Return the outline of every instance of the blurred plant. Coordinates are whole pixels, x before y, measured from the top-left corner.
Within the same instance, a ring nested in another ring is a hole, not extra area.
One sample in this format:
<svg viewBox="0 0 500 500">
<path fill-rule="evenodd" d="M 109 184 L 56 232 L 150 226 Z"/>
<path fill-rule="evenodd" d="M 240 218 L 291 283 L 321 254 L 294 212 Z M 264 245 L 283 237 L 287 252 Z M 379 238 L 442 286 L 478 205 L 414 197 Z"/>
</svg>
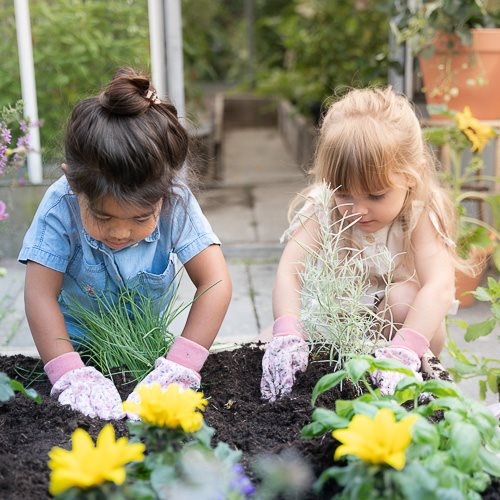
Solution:
<svg viewBox="0 0 500 500">
<path fill-rule="evenodd" d="M 421 381 L 412 376 L 405 377 L 399 382 L 393 395 L 382 396 L 379 389 L 373 389 L 367 381 L 367 375 L 375 370 L 397 370 L 409 374 L 402 364 L 394 360 L 380 360 L 367 356 L 359 356 L 350 360 L 342 371 L 326 375 L 318 381 L 313 391 L 312 404 L 316 402 L 318 396 L 335 387 L 348 377 L 356 384 L 362 383 L 368 392 L 353 400 L 337 400 L 335 411 L 325 408 L 315 408 L 311 422 L 302 429 L 302 438 L 318 437 L 330 432 L 344 444 L 337 448 L 335 459 L 347 454 L 347 465 L 326 468 L 314 486 L 318 493 L 327 481 L 334 479 L 343 490 L 334 497 L 340 499 L 363 498 L 421 499 L 456 498 L 480 498 L 479 493 L 485 490 L 493 477 L 500 477 L 500 430 L 497 419 L 485 406 L 464 397 L 455 384 L 437 379 Z M 411 440 L 408 439 L 411 425 Z"/>
<path fill-rule="evenodd" d="M 301 278 L 302 284 L 300 292 L 302 305 L 301 316 L 303 327 L 314 356 L 320 358 L 326 357 L 337 369 L 342 368 L 346 361 L 354 355 L 371 353 L 386 340 L 381 331 L 389 322 L 384 320 L 385 312 L 376 313 L 371 306 L 366 304 L 368 298 L 373 303 L 375 299 L 370 292 L 369 267 L 375 260 L 385 263 L 384 267 L 393 268 L 392 259 L 388 250 L 373 256 L 364 256 L 363 249 L 355 249 L 347 236 L 349 229 L 358 221 L 352 217 L 345 216 L 340 220 L 334 220 L 336 211 L 333 202 L 333 192 L 324 184 L 321 189 L 318 220 L 320 225 L 318 240 L 320 250 L 316 252 L 311 249 L 306 249 L 307 253 Z M 391 279 L 390 275 L 385 286 L 389 286 Z M 308 222 L 305 217 L 301 224 Z"/>
<path fill-rule="evenodd" d="M 83 490 L 89 495 L 93 494 L 95 498 L 110 498 L 113 491 L 112 482 L 116 485 L 122 485 L 126 478 L 125 465 L 131 462 L 143 461 L 145 446 L 140 443 L 128 444 L 128 438 L 124 437 L 115 440 L 115 432 L 112 424 L 107 424 L 100 432 L 95 445 L 87 432 L 82 429 L 77 429 L 72 436 L 72 450 L 67 450 L 55 446 L 49 453 L 50 460 L 48 465 L 51 470 L 49 492 L 57 498 L 74 498 Z"/>
<path fill-rule="evenodd" d="M 440 172 L 443 185 L 448 188 L 459 215 L 459 230 L 457 240 L 457 251 L 461 258 L 469 259 L 475 248 L 493 248 L 493 259 L 498 269 L 500 269 L 500 248 L 498 244 L 500 237 L 499 229 L 500 225 L 500 193 L 490 193 L 479 183 L 490 182 L 498 182 L 499 178 L 482 174 L 484 167 L 484 161 L 481 153 L 491 138 L 497 135 L 496 130 L 473 117 L 469 108 L 465 107 L 464 112 L 446 112 L 455 122 L 447 126 L 424 128 L 424 134 L 428 141 L 435 146 L 449 148 L 451 162 L 449 168 L 445 168 Z M 472 217 L 467 213 L 465 204 L 472 201 L 486 204 L 490 208 L 491 224 L 476 217 Z"/>
<path fill-rule="evenodd" d="M 29 128 L 31 125 L 28 120 L 24 118 L 22 101 L 17 101 L 14 106 L 4 106 L 0 111 L 0 177 L 4 176 L 8 176 L 12 177 L 15 172 L 24 162 L 25 156 L 28 154 L 30 146 L 30 139 Z M 6 203 L 0 199 L 0 222 L 7 219 L 9 216 Z"/>
<path fill-rule="evenodd" d="M 318 115 L 321 103 L 339 87 L 361 86 L 386 83 L 389 64 L 387 57 L 387 44 L 389 28 L 387 13 L 383 11 L 379 2 L 369 0 L 353 2 L 349 0 L 293 0 L 257 19 L 258 33 L 267 32 L 264 39 L 270 42 L 266 48 L 259 42 L 258 52 L 257 90 L 263 93 L 281 96 L 292 101 L 302 113 Z"/>
<path fill-rule="evenodd" d="M 427 59 L 432 57 L 436 51 L 439 44 L 448 55 L 438 63 L 441 75 L 439 84 L 434 88 L 426 89 L 430 96 L 442 96 L 445 102 L 449 101 L 451 97 L 456 97 L 459 91 L 456 85 L 457 71 L 452 63 L 453 56 L 459 53 L 461 46 L 472 46 L 472 28 L 494 28 L 500 26 L 500 11 L 497 0 L 387 0 L 386 3 L 392 15 L 391 28 L 398 44 L 408 43 L 414 53 Z M 481 66 L 471 57 L 471 65 L 476 65 L 478 70 L 477 76 L 470 79 L 469 85 L 483 85 L 487 82 L 482 74 Z M 468 63 L 461 69 L 468 67 Z"/>
<path fill-rule="evenodd" d="M 450 355 L 454 361 L 454 365 L 448 369 L 456 382 L 465 379 L 481 377 L 479 381 L 479 397 L 484 400 L 488 391 L 498 395 L 500 383 L 500 359 L 483 356 L 479 357 L 464 350 L 459 349 L 455 342 L 448 335 L 447 348 Z M 481 337 L 494 334 L 495 327 L 500 326 L 500 281 L 488 276 L 488 287 L 479 287 L 472 293 L 478 301 L 491 302 L 490 317 L 478 323 L 468 324 L 464 321 L 458 320 L 450 320 L 466 331 L 464 338 L 467 342 L 472 342 Z M 496 335 L 500 340 L 500 335 L 497 329 Z"/>
<path fill-rule="evenodd" d="M 15 392 L 18 392 L 22 394 L 26 397 L 34 401 L 38 404 L 41 403 L 41 398 L 39 394 L 33 389 L 27 389 L 18 381 L 12 379 L 3 372 L 0 372 L 0 403 L 3 403 L 11 399 L 15 396 Z"/>
</svg>

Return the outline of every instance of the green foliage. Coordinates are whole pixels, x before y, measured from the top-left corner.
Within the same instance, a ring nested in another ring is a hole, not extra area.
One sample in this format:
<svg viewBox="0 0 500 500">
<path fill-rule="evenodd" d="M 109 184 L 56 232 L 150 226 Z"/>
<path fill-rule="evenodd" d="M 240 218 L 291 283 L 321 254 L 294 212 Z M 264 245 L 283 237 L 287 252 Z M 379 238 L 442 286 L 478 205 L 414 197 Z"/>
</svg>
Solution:
<svg viewBox="0 0 500 500">
<path fill-rule="evenodd" d="M 263 49 L 264 41 L 259 44 L 257 80 L 259 91 L 288 98 L 295 103 L 301 112 L 310 113 L 313 106 L 317 106 L 334 93 L 339 86 L 361 86 L 385 83 L 389 64 L 387 59 L 388 17 L 376 1 L 353 2 L 349 0 L 294 0 L 284 3 L 273 12 L 258 19 L 259 30 L 267 30 L 265 41 L 270 44 Z"/>
<path fill-rule="evenodd" d="M 385 285 L 389 286 L 392 278 L 393 260 L 388 249 L 374 255 L 364 256 L 363 249 L 355 250 L 346 235 L 356 220 L 346 215 L 337 220 L 333 192 L 324 184 L 318 196 L 318 210 L 316 214 L 319 224 L 318 234 L 310 235 L 317 240 L 319 251 L 307 247 L 303 271 L 301 275 L 301 321 L 313 354 L 326 359 L 339 370 L 353 355 L 370 354 L 379 346 L 386 342 L 381 330 L 391 322 L 382 318 L 391 316 L 388 308 L 377 314 L 367 302 L 373 303 L 375 298 L 370 290 L 369 273 L 371 263 L 377 262 L 389 270 Z M 300 220 L 300 224 L 305 224 L 308 220 Z"/>
<path fill-rule="evenodd" d="M 4 372 L 0 372 L 0 403 L 3 403 L 9 400 L 15 396 L 15 392 L 18 392 L 22 394 L 26 397 L 34 401 L 38 404 L 42 403 L 41 402 L 41 398 L 39 394 L 33 389 L 25 389 L 23 385 L 19 382 L 15 380 L 10 379 Z"/>
<path fill-rule="evenodd" d="M 105 2 L 100 0 L 63 0 L 56 2 L 48 0 L 30 2 L 30 13 L 38 98 L 38 113 L 44 124 L 40 131 L 45 161 L 62 160 L 61 149 L 64 125 L 71 109 L 79 99 L 98 92 L 104 82 L 108 81 L 119 66 L 126 65 L 147 69 L 149 62 L 149 46 L 147 0 L 110 0 Z M 13 2 L 0 0 L 2 15 L 0 23 L 0 49 L 3 55 L 0 74 L 0 105 L 16 101 L 21 95 Z"/>
<path fill-rule="evenodd" d="M 380 365 L 378 361 L 365 356 L 354 358 L 346 364 L 346 369 L 341 378 L 345 380 L 350 372 L 367 387 L 368 392 L 353 400 L 336 400 L 336 411 L 318 407 L 312 414 L 312 423 L 304 427 L 301 435 L 305 438 L 317 437 L 337 429 L 345 429 L 355 415 L 363 414 L 371 418 L 382 408 L 390 408 L 398 421 L 411 414 L 422 416 L 414 423 L 411 442 L 406 451 L 406 466 L 400 471 L 386 465 L 370 464 L 353 455 L 348 456 L 345 466 L 333 466 L 323 472 L 315 486 L 318 492 L 328 480 L 334 480 L 344 489 L 334 498 L 345 499 L 359 498 L 364 499 L 388 498 L 401 499 L 480 498 L 480 493 L 485 490 L 491 480 L 491 476 L 500 477 L 500 431 L 496 418 L 486 407 L 464 397 L 455 384 L 439 380 L 420 381 L 413 377 L 405 377 L 399 383 L 393 396 L 381 396 L 379 389 L 373 390 L 366 381 L 366 374 L 376 369 L 395 369 Z M 332 383 L 327 384 L 324 380 L 328 375 L 319 380 L 314 390 L 317 395 L 333 387 Z M 409 410 L 399 404 L 413 400 L 413 408 Z"/>
<path fill-rule="evenodd" d="M 478 378 L 480 399 L 485 399 L 488 391 L 498 395 L 500 380 L 500 359 L 483 356 L 479 357 L 464 350 L 459 349 L 455 342 L 448 336 L 447 347 L 450 355 L 454 361 L 454 365 L 448 370 L 457 382 L 463 379 Z M 465 330 L 464 340 L 471 343 L 481 337 L 491 335 L 500 324 L 500 281 L 489 276 L 486 287 L 479 287 L 472 293 L 477 301 L 490 302 L 490 317 L 478 323 L 471 324 L 461 321 L 454 322 Z"/>
<path fill-rule="evenodd" d="M 388 5 L 396 19 L 392 27 L 399 43 L 408 41 L 415 53 L 430 57 L 434 51 L 432 43 L 437 31 L 455 35 L 466 45 L 472 44 L 471 28 L 492 28 L 500 26 L 500 10 L 497 0 L 421 0 L 416 2 L 388 0 Z M 451 46 L 450 51 L 455 47 Z"/>
</svg>

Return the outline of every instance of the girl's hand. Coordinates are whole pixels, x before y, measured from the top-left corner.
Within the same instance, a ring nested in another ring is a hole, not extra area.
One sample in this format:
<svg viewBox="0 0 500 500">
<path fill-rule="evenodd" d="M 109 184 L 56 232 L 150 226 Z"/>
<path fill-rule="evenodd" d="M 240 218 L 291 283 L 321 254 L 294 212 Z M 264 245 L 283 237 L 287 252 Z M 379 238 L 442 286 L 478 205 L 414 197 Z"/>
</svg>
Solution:
<svg viewBox="0 0 500 500">
<path fill-rule="evenodd" d="M 421 359 L 423 355 L 429 348 L 429 340 L 418 332 L 409 328 L 401 328 L 397 333 L 389 346 L 378 349 L 375 353 L 376 358 L 395 359 L 403 364 L 413 371 L 414 375 L 417 379 L 422 380 L 422 377 L 419 371 L 421 367 Z M 380 389 L 382 395 L 389 395 L 394 394 L 398 382 L 407 375 L 397 372 L 376 370 L 372 375 L 372 379 Z"/>
<path fill-rule="evenodd" d="M 300 332 L 298 319 L 294 316 L 282 316 L 275 321 L 273 327 L 273 338 L 269 343 L 264 354 L 262 364 L 263 372 L 261 382 L 261 392 L 263 399 L 273 402 L 278 398 L 291 392 L 296 377 L 296 373 L 305 371 L 308 364 L 309 349 Z"/>
<path fill-rule="evenodd" d="M 394 359 L 400 362 L 410 369 L 416 378 L 421 381 L 422 377 L 419 372 L 421 365 L 420 358 L 412 351 L 404 348 L 390 347 L 378 349 L 375 353 L 375 358 L 390 359 Z M 371 376 L 377 387 L 379 387 L 382 395 L 390 395 L 394 394 L 397 384 L 408 375 L 399 372 L 389 371 L 375 370 Z"/>
<path fill-rule="evenodd" d="M 140 397 L 136 389 L 143 384 L 147 385 L 157 383 L 164 389 L 171 384 L 175 383 L 184 388 L 191 388 L 195 390 L 199 389 L 201 380 L 200 371 L 208 356 L 208 350 L 198 344 L 183 337 L 178 337 L 172 346 L 166 358 L 161 357 L 156 360 L 154 370 L 147 375 L 136 387 L 126 400 L 129 402 L 140 403 Z M 139 420 L 138 416 L 133 413 L 126 413 L 131 420 Z"/>
<path fill-rule="evenodd" d="M 122 409 L 122 400 L 112 381 L 108 379 L 93 367 L 85 367 L 78 353 L 73 351 L 56 357 L 45 364 L 44 369 L 53 386 L 50 395 L 57 398 L 60 403 L 91 417 L 97 417 L 107 420 L 116 420 L 124 418 L 125 414 Z"/>
</svg>

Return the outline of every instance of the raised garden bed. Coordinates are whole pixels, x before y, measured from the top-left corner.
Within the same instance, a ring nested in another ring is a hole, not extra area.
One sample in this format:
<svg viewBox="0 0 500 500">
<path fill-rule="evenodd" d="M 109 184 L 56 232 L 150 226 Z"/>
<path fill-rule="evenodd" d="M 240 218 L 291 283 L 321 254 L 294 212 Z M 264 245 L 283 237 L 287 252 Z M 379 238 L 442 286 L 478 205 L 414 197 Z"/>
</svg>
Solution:
<svg viewBox="0 0 500 500">
<path fill-rule="evenodd" d="M 310 463 L 316 474 L 332 464 L 335 442 L 330 435 L 305 441 L 300 438 L 300 431 L 304 425 L 310 422 L 312 409 L 310 403 L 313 387 L 319 378 L 330 371 L 327 363 L 310 363 L 307 372 L 299 376 L 292 395 L 272 404 L 264 403 L 260 400 L 260 386 L 262 351 L 257 347 L 244 346 L 235 350 L 215 353 L 210 356 L 202 372 L 204 392 L 210 403 L 204 413 L 206 422 L 216 429 L 216 438 L 242 450 L 244 454 L 243 463 L 252 476 L 249 464 L 257 453 L 276 453 L 293 447 Z M 78 427 L 85 429 L 94 439 L 105 424 L 102 420 L 89 418 L 60 405 L 49 396 L 50 384 L 44 376 L 31 385 L 43 396 L 42 404 L 38 405 L 20 395 L 0 407 L 0 446 L 2 450 L 0 461 L 0 490 L 4 499 L 48 498 L 49 471 L 47 467 L 47 454 L 53 446 L 70 447 L 71 434 Z M 22 356 L 0 357 L 0 371 L 6 372 L 10 377 L 19 379 L 19 373 L 39 371 L 41 367 L 39 360 Z M 320 397 L 318 405 L 332 408 L 336 398 L 349 399 L 355 397 L 354 387 L 346 381 L 342 387 L 342 392 L 337 388 Z M 500 500 L 500 482 L 491 483 L 483 498 Z M 124 399 L 134 386 L 121 380 L 114 380 Z M 113 422 L 117 437 L 127 434 L 126 420 Z M 331 498 L 333 486 L 321 496 L 308 496 L 312 498 Z"/>
</svg>

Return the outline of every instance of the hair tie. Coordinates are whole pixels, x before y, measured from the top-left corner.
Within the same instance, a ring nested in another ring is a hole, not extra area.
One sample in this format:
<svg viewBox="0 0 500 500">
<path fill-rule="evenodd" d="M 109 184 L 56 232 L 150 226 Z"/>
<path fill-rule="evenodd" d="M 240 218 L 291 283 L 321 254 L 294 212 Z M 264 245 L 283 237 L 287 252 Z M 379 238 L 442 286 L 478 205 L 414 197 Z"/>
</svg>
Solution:
<svg viewBox="0 0 500 500">
<path fill-rule="evenodd" d="M 162 102 L 161 101 L 158 97 L 156 90 L 147 90 L 146 95 L 145 93 L 145 98 L 154 104 L 159 104 Z"/>
</svg>

